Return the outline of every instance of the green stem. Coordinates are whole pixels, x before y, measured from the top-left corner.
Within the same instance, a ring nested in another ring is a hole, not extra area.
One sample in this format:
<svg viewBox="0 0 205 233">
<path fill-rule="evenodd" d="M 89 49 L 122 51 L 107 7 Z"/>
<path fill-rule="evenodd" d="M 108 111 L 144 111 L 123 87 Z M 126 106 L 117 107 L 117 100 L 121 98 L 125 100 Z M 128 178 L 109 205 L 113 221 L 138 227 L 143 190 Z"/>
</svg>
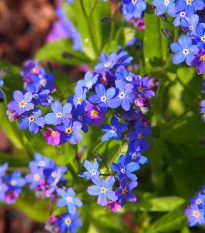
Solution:
<svg viewBox="0 0 205 233">
<path fill-rule="evenodd" d="M 99 0 L 96 0 L 92 8 L 88 17 L 89 18 L 90 18 L 94 10 L 95 9 L 97 4 Z"/>
</svg>

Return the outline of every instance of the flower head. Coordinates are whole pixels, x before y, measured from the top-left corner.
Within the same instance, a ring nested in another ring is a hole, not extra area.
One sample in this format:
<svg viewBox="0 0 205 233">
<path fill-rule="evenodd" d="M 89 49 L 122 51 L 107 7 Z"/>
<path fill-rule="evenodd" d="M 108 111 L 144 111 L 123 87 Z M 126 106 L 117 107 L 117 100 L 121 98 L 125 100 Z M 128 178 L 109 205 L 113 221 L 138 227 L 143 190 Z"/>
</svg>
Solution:
<svg viewBox="0 0 205 233">
<path fill-rule="evenodd" d="M 99 168 L 99 164 L 96 157 L 95 159 L 94 157 L 94 162 L 93 166 L 92 163 L 87 160 L 83 160 L 83 165 L 88 171 L 89 172 L 84 172 L 79 175 L 79 177 L 87 178 L 87 180 L 93 179 L 91 178 L 96 175 L 99 176 L 100 174 Z"/>
</svg>

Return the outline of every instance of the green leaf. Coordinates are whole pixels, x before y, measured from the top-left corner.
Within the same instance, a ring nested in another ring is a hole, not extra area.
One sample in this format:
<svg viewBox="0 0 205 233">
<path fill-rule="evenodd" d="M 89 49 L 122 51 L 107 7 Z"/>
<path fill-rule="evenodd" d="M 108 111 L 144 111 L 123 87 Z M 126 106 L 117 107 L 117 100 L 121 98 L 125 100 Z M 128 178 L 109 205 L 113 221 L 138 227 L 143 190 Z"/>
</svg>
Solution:
<svg viewBox="0 0 205 233">
<path fill-rule="evenodd" d="M 89 58 L 81 52 L 79 51 L 73 50 L 72 45 L 73 43 L 71 39 L 61 39 L 45 45 L 36 52 L 35 58 L 39 59 L 40 61 L 45 60 L 52 60 L 58 63 L 66 64 L 69 65 L 78 65 L 84 63 L 89 63 Z M 62 53 L 66 51 L 72 54 L 74 57 L 68 60 L 63 58 L 62 55 Z"/>
<path fill-rule="evenodd" d="M 11 155 L 1 152 L 0 153 L 0 164 L 6 163 L 7 162 L 9 163 L 9 167 L 25 167 L 23 166 L 27 167 L 29 162 L 30 161 L 26 158 L 23 158 L 23 160 L 21 155 L 21 158 L 17 157 L 18 156 Z"/>
<path fill-rule="evenodd" d="M 187 217 L 185 216 L 183 211 L 184 211 L 186 205 L 184 204 L 183 204 L 172 211 L 166 214 L 159 219 L 154 225 L 154 230 L 165 233 L 168 232 L 173 232 L 177 230 L 179 230 L 183 227 L 187 225 Z"/>
</svg>

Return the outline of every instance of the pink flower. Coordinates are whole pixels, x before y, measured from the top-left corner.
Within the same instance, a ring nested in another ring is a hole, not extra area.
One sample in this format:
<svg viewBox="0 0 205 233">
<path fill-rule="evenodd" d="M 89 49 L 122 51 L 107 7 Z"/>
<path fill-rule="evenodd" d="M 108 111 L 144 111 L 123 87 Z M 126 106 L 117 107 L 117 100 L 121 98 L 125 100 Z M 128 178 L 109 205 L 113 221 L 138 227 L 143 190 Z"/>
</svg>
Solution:
<svg viewBox="0 0 205 233">
<path fill-rule="evenodd" d="M 53 128 L 46 128 L 50 131 L 48 131 L 44 133 L 43 134 L 42 136 L 47 139 L 47 144 L 55 145 L 59 145 L 60 143 L 60 133 L 56 130 L 51 129 Z"/>
<path fill-rule="evenodd" d="M 117 200 L 116 202 L 114 201 L 109 201 L 106 206 L 105 209 L 106 209 L 110 206 L 111 207 L 111 211 L 113 212 L 117 212 L 118 208 L 121 209 L 122 209 L 123 205 L 122 207 Z"/>
</svg>

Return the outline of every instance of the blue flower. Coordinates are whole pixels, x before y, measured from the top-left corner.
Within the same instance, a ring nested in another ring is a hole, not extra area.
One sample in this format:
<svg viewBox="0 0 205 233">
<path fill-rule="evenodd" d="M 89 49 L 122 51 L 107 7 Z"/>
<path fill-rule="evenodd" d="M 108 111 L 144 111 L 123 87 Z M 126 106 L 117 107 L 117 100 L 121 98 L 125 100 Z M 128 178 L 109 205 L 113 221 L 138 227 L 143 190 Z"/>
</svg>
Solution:
<svg viewBox="0 0 205 233">
<path fill-rule="evenodd" d="M 151 81 L 149 76 L 147 76 L 143 78 L 142 77 L 138 75 L 139 76 L 134 76 L 133 81 L 134 89 L 133 87 L 133 92 L 139 96 L 140 97 L 145 99 L 147 97 L 153 97 L 155 96 L 155 92 L 149 88 L 151 84 Z"/>
<path fill-rule="evenodd" d="M 75 106 L 76 107 L 79 105 L 87 103 L 86 102 L 86 94 L 87 90 L 81 86 L 76 86 L 75 89 L 75 95 L 73 97 L 73 103 Z"/>
<path fill-rule="evenodd" d="M 181 25 L 185 32 L 192 34 L 194 34 L 196 29 L 197 24 L 198 26 L 199 20 L 199 16 L 196 14 L 191 15 L 190 17 L 186 17 L 182 18 L 181 23 Z"/>
<path fill-rule="evenodd" d="M 18 115 L 20 115 L 26 111 L 31 111 L 29 110 L 34 109 L 34 104 L 32 103 L 30 103 L 32 99 L 32 93 L 30 92 L 26 92 L 24 95 L 21 91 L 17 90 L 13 92 L 13 97 L 15 101 L 10 101 L 8 104 L 8 109 L 11 110 L 15 111 Z"/>
<path fill-rule="evenodd" d="M 25 113 L 21 115 L 24 117 L 24 118 L 20 120 L 19 124 L 18 125 L 19 128 L 24 130 L 25 129 L 29 128 L 29 131 L 32 133 L 36 134 L 38 132 L 39 128 L 41 128 L 45 125 L 45 121 L 43 117 L 41 117 L 41 111 L 39 108 L 35 108 L 32 113 Z"/>
<path fill-rule="evenodd" d="M 203 25 L 201 24 L 200 24 L 196 26 L 196 32 L 193 36 L 194 40 L 195 38 L 197 42 L 197 46 L 200 48 L 205 48 L 205 29 Z"/>
<path fill-rule="evenodd" d="M 30 167 L 31 173 L 32 174 L 28 174 L 25 176 L 25 180 L 29 183 L 30 183 L 30 189 L 34 189 L 35 188 L 41 184 L 42 180 L 44 180 L 42 170 L 36 167 L 37 166 L 32 166 Z"/>
<path fill-rule="evenodd" d="M 11 190 L 13 190 L 21 188 L 24 186 L 25 186 L 26 182 L 26 180 L 25 179 L 21 177 L 21 172 L 17 171 L 16 171 L 12 173 L 13 174 L 9 176 L 5 176 L 4 179 L 5 183 L 8 185 Z"/>
<path fill-rule="evenodd" d="M 93 176 L 92 181 L 97 185 L 95 186 L 89 186 L 87 190 L 89 195 L 96 196 L 98 196 L 98 202 L 97 200 L 98 205 L 105 206 L 107 203 L 107 198 L 108 198 L 113 201 L 116 201 L 117 199 L 117 198 L 114 191 L 111 190 L 115 182 L 115 178 L 112 176 L 108 176 L 104 182 L 99 176 Z"/>
<path fill-rule="evenodd" d="M 56 225 L 60 227 L 60 232 L 63 233 L 67 233 L 68 231 L 68 230 L 72 233 L 76 233 L 77 231 L 77 227 L 81 226 L 82 225 L 82 221 L 78 219 L 79 214 L 76 210 L 76 213 L 73 215 L 69 213 L 62 214 L 62 216 L 57 220 Z"/>
<path fill-rule="evenodd" d="M 203 108 L 200 109 L 200 113 L 203 113 L 203 120 L 205 123 L 205 100 L 202 100 L 200 104 L 200 106 Z"/>
<path fill-rule="evenodd" d="M 103 112 L 107 111 L 107 107 L 111 106 L 110 105 L 111 100 L 115 94 L 116 91 L 114 87 L 110 87 L 107 91 L 105 88 L 103 84 L 97 84 L 95 88 L 95 90 L 96 94 L 91 94 L 89 97 L 89 101 L 92 103 L 99 104 L 100 109 L 101 108 Z"/>
<path fill-rule="evenodd" d="M 8 167 L 8 163 L 6 163 L 0 166 L 0 178 L 4 176 L 6 171 Z"/>
<path fill-rule="evenodd" d="M 117 78 L 127 83 L 132 83 L 133 78 L 135 74 L 131 72 L 129 72 L 124 68 L 123 68 L 119 70 L 120 71 L 115 73 L 115 74 Z"/>
<path fill-rule="evenodd" d="M 132 162 L 128 164 L 126 164 L 126 157 L 123 155 L 121 155 L 118 159 L 118 164 L 112 163 L 110 166 L 111 170 L 115 172 L 117 172 L 117 177 L 118 175 L 119 180 L 121 180 L 125 177 L 126 177 L 131 180 L 137 180 L 137 176 L 131 173 L 138 170 L 140 168 L 138 163 Z"/>
<path fill-rule="evenodd" d="M 197 193 L 194 199 L 191 199 L 190 202 L 194 205 L 196 205 L 200 208 L 205 208 L 205 195 L 201 193 Z"/>
<path fill-rule="evenodd" d="M 86 133 L 88 132 L 88 126 L 85 124 L 91 124 L 92 120 L 87 116 L 86 117 L 85 110 L 85 106 L 83 105 L 79 105 L 75 108 L 72 108 L 72 113 L 73 121 L 78 121 L 82 123 L 82 128 L 80 129 Z"/>
<path fill-rule="evenodd" d="M 55 88 L 55 84 L 54 86 L 53 82 L 55 79 L 55 75 L 53 74 L 47 74 L 46 70 L 42 68 L 41 69 L 39 74 L 32 74 L 30 77 L 31 81 L 35 84 L 39 85 L 40 84 L 43 88 L 52 90 Z"/>
<path fill-rule="evenodd" d="M 92 165 L 92 163 L 87 160 L 83 160 L 83 166 L 89 171 L 87 172 L 83 172 L 78 176 L 80 177 L 87 178 L 87 180 L 93 179 L 91 178 L 96 175 L 99 176 L 100 174 L 99 168 L 99 164 L 96 157 L 95 159 L 94 157 L 94 165 Z"/>
<path fill-rule="evenodd" d="M 29 164 L 29 168 L 32 168 L 30 167 L 35 166 L 39 168 L 49 168 L 55 166 L 55 162 L 48 158 L 41 155 L 42 154 L 36 153 L 34 155 L 35 161 L 30 161 Z"/>
<path fill-rule="evenodd" d="M 193 60 L 195 53 L 196 55 L 198 51 L 198 47 L 196 45 L 192 45 L 192 39 L 190 38 L 191 37 L 187 35 L 178 39 L 179 43 L 175 42 L 171 44 L 171 49 L 176 53 L 172 58 L 173 63 L 176 64 L 182 63 L 185 60 L 187 64 L 187 65 L 191 65 L 191 61 Z"/>
<path fill-rule="evenodd" d="M 101 141 L 106 141 L 113 137 L 116 140 L 120 140 L 121 136 L 121 133 L 120 132 L 126 129 L 126 128 L 129 124 L 130 123 L 119 124 L 119 122 L 117 118 L 118 117 L 113 116 L 111 120 L 111 125 L 106 124 L 101 127 L 104 132 L 106 132 L 106 133 L 101 139 Z"/>
<path fill-rule="evenodd" d="M 98 79 L 98 74 L 97 74 L 93 77 L 92 71 L 91 73 L 90 71 L 86 73 L 84 79 L 85 80 L 79 80 L 76 85 L 79 86 L 85 87 L 86 89 L 90 90 L 97 81 Z"/>
<path fill-rule="evenodd" d="M 186 17 L 188 18 L 189 17 L 193 14 L 194 14 L 194 10 L 192 13 L 192 11 L 190 12 L 187 8 L 183 11 L 177 11 L 175 7 L 173 7 L 172 11 L 173 11 L 171 16 L 175 17 L 174 21 L 173 22 L 174 26 L 176 27 L 181 25 L 181 20 Z"/>
<path fill-rule="evenodd" d="M 109 58 L 105 53 L 101 53 L 99 57 L 100 63 L 95 66 L 94 69 L 96 71 L 108 71 L 112 69 L 116 63 L 117 61 L 117 53 L 113 52 L 111 52 L 109 56 Z"/>
<path fill-rule="evenodd" d="M 171 10 L 174 6 L 174 1 L 176 0 L 154 0 L 152 3 L 153 6 L 157 7 L 156 12 L 156 13 L 158 16 L 164 14 L 167 10 L 169 15 L 170 8 Z"/>
<path fill-rule="evenodd" d="M 59 124 L 65 119 L 69 118 L 69 115 L 67 115 L 71 112 L 72 108 L 72 105 L 70 103 L 66 103 L 62 108 L 62 106 L 60 101 L 56 101 L 51 104 L 51 108 L 53 112 L 54 113 L 49 113 L 45 115 L 44 120 L 45 118 L 45 123 L 48 124 L 58 125 Z"/>
<path fill-rule="evenodd" d="M 202 10 L 205 6 L 205 2 L 204 4 L 203 0 L 178 0 L 176 3 L 176 7 L 177 11 L 184 11 L 186 9 L 190 12 L 194 12 L 198 10 Z"/>
<path fill-rule="evenodd" d="M 113 67 L 117 69 L 117 71 L 121 69 L 122 67 L 126 68 L 131 62 L 133 59 L 132 55 L 131 57 L 127 57 L 128 53 L 125 51 L 120 51 L 120 52 L 117 56 L 117 58 L 116 65 Z"/>
<path fill-rule="evenodd" d="M 72 121 L 68 119 L 64 119 L 63 121 L 63 125 L 60 125 L 55 128 L 61 133 L 61 139 L 60 141 L 62 145 L 68 141 L 72 144 L 77 144 L 79 140 L 82 140 L 82 134 L 79 132 L 83 124 L 77 121 L 72 122 Z"/>
<path fill-rule="evenodd" d="M 140 153 L 132 152 L 134 153 L 126 154 L 126 158 L 125 159 L 126 163 L 132 162 L 136 162 L 142 164 L 148 163 L 148 158 L 144 156 L 143 157 Z"/>
<path fill-rule="evenodd" d="M 146 9 L 147 5 L 145 1 L 143 0 L 123 0 L 123 5 L 122 7 L 123 15 L 126 20 L 129 20 L 133 18 L 141 18 L 142 14 L 142 12 Z"/>
<path fill-rule="evenodd" d="M 136 187 L 138 183 L 136 182 L 138 181 L 130 181 L 128 184 L 126 178 L 123 178 L 120 183 L 120 188 L 118 188 L 115 192 L 115 193 L 118 198 L 119 203 L 122 207 L 125 204 L 126 200 L 126 199 L 130 202 L 136 202 L 137 200 L 137 199 L 133 192 L 131 192 L 132 189 Z"/>
<path fill-rule="evenodd" d="M 33 94 L 32 103 L 35 105 L 47 106 L 49 105 L 53 102 L 53 98 L 50 94 L 50 90 L 48 89 L 42 90 L 42 89 L 41 85 L 27 84 L 26 86 L 26 90 L 32 93 Z"/>
<path fill-rule="evenodd" d="M 205 224 L 205 219 L 204 215 L 205 213 L 205 209 L 201 209 L 197 206 L 199 205 L 193 205 L 189 206 L 186 210 L 185 208 L 184 214 L 187 216 L 189 225 L 192 227 L 196 225 L 198 222 L 200 225 Z"/>
<path fill-rule="evenodd" d="M 62 198 L 57 201 L 57 205 L 60 207 L 62 207 L 67 206 L 68 208 L 69 213 L 73 215 L 75 214 L 76 210 L 76 206 L 81 207 L 82 207 L 83 204 L 80 199 L 75 197 L 75 193 L 72 188 L 68 188 L 67 191 L 63 191 L 65 190 L 59 188 L 58 190 L 57 188 L 57 192 Z"/>
<path fill-rule="evenodd" d="M 128 133 L 128 135 L 129 139 L 133 140 L 129 146 L 132 147 L 128 150 L 133 150 L 137 152 L 141 152 L 145 149 L 149 149 L 150 148 L 150 144 L 146 139 L 145 137 L 151 134 L 151 129 L 150 127 L 142 128 L 142 123 L 141 121 L 137 121 L 135 125 L 135 130 L 137 131 L 132 131 Z"/>
<path fill-rule="evenodd" d="M 110 106 L 112 108 L 116 108 L 120 106 L 121 105 L 124 110 L 127 111 L 130 109 L 130 103 L 133 103 L 136 95 L 132 94 L 133 85 L 128 83 L 124 83 L 123 81 L 117 80 L 116 79 L 115 83 L 117 91 L 116 92 L 116 97 L 111 101 Z"/>
</svg>

